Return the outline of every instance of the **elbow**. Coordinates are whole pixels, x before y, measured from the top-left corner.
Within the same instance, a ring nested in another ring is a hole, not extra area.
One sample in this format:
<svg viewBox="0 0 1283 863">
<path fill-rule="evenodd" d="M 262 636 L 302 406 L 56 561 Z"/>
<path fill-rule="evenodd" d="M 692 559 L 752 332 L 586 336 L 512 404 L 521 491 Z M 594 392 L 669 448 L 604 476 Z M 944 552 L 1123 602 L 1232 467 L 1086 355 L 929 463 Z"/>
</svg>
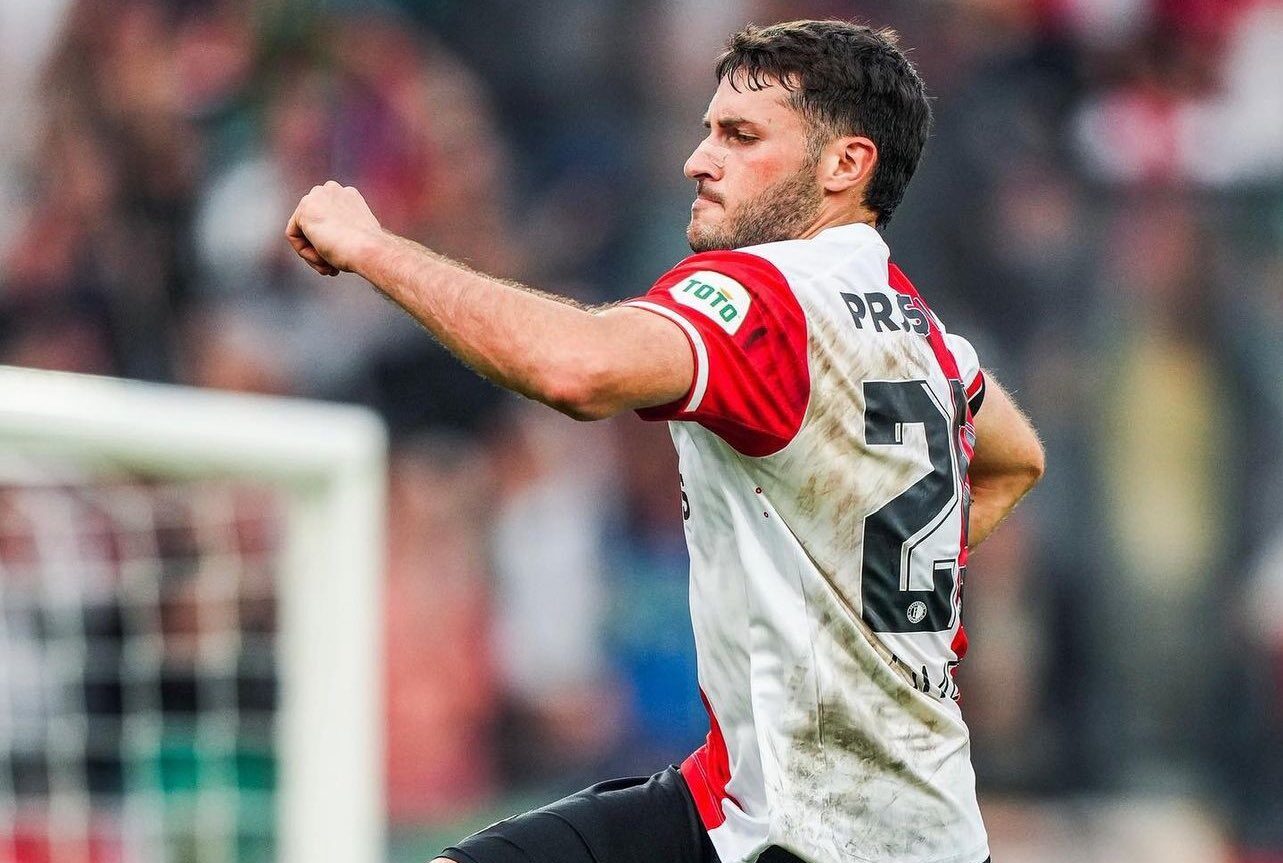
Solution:
<svg viewBox="0 0 1283 863">
<path fill-rule="evenodd" d="M 1045 472 L 1045 455 L 1041 444 L 1033 439 L 1028 446 L 1021 446 L 1019 450 L 1012 452 L 1002 465 L 983 468 L 979 471 L 968 470 L 973 494 L 981 494 L 1009 500 L 1012 505 L 1026 495 L 1042 478 Z"/>
<path fill-rule="evenodd" d="M 1045 457 L 1045 451 L 1040 441 L 1034 439 L 1026 458 L 1023 473 L 1026 484 L 1025 492 L 1031 489 L 1044 477 L 1046 468 Z"/>
<path fill-rule="evenodd" d="M 553 407 L 565 415 L 579 422 L 591 422 L 606 419 L 616 415 L 619 411 L 603 404 L 592 402 L 569 402 L 560 404 L 554 404 Z"/>
<path fill-rule="evenodd" d="M 622 409 L 614 397 L 615 389 L 611 384 L 612 377 L 608 370 L 579 366 L 548 375 L 539 400 L 577 421 L 587 422 L 605 419 L 620 413 Z"/>
</svg>

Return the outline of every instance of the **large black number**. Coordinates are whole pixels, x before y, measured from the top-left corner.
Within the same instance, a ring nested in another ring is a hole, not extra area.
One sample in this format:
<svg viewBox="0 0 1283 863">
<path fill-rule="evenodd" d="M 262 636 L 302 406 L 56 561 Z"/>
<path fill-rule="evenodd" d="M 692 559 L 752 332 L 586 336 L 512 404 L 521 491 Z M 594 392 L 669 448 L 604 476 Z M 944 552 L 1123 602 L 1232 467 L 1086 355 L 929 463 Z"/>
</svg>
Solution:
<svg viewBox="0 0 1283 863">
<path fill-rule="evenodd" d="M 894 382 L 865 382 L 863 387 L 866 404 L 865 439 L 869 446 L 904 445 L 904 426 L 919 423 L 924 429 L 932 471 L 865 519 L 861 587 L 864 619 L 874 631 L 887 633 L 934 632 L 949 629 L 953 622 L 952 600 L 961 542 L 961 528 L 951 519 L 952 536 L 940 532 L 953 508 L 964 505 L 959 479 L 968 469 L 956 436 L 965 418 L 965 392 L 960 382 L 950 381 L 953 405 L 943 406 L 925 380 Z M 925 545 L 922 552 L 931 556 L 916 565 L 930 567 L 930 589 L 913 589 L 914 550 Z"/>
</svg>

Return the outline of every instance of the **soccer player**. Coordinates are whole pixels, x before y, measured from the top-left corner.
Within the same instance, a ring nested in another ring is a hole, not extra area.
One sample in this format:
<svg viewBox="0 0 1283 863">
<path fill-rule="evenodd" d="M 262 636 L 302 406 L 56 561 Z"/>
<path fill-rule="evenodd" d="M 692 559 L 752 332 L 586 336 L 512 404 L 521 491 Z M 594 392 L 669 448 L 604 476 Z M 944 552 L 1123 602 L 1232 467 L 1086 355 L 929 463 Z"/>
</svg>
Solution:
<svg viewBox="0 0 1283 863">
<path fill-rule="evenodd" d="M 703 122 L 707 132 L 684 166 L 697 191 L 687 232 L 694 253 L 659 278 L 646 295 L 595 311 L 477 273 L 383 230 L 358 192 L 332 181 L 312 189 L 291 217 L 286 234 L 298 254 L 319 273 L 356 272 L 401 306 L 466 363 L 495 382 L 585 421 L 634 410 L 645 420 L 667 420 L 678 451 L 700 687 L 711 722 L 706 744 L 680 765 L 645 778 L 610 781 L 490 827 L 446 850 L 436 863 L 746 863 L 750 861 L 982 863 L 989 855 L 953 673 L 968 648 L 959 613 L 969 545 L 980 543 L 1042 475 L 1043 454 L 1035 433 L 965 340 L 948 332 L 890 257 L 879 231 L 901 200 L 929 133 L 930 111 L 922 82 L 889 32 L 837 21 L 799 21 L 735 33 L 716 66 L 717 86 Z"/>
</svg>

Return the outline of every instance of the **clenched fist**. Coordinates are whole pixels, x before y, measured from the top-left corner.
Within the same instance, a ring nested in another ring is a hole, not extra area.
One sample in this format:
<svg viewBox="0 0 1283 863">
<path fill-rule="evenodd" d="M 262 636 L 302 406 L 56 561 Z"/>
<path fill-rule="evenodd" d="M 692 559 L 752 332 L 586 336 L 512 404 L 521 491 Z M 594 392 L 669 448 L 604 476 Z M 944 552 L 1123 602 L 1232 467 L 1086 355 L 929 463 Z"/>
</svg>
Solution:
<svg viewBox="0 0 1283 863">
<path fill-rule="evenodd" d="M 358 264 L 362 251 L 383 234 L 381 226 L 360 193 L 354 187 L 346 187 L 332 180 L 315 187 L 301 200 L 288 222 L 286 234 L 291 246 L 313 269 L 324 275 L 336 275 L 342 271 L 352 271 Z"/>
</svg>

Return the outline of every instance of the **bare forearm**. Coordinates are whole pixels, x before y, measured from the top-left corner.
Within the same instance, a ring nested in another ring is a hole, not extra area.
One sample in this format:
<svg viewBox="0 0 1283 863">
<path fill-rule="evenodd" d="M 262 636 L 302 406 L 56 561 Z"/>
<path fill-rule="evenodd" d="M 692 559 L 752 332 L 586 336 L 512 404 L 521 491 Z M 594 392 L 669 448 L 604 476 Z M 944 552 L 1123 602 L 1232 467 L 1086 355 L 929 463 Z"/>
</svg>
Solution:
<svg viewBox="0 0 1283 863">
<path fill-rule="evenodd" d="M 618 308 L 595 313 L 564 300 L 481 274 L 382 229 L 357 189 L 329 181 L 305 194 L 286 225 L 286 238 L 299 256 L 321 275 L 334 275 L 344 271 L 358 273 L 411 315 L 458 357 L 488 379 L 579 419 L 599 419 L 628 409 L 668 403 L 685 394 L 693 379 L 693 360 L 684 334 L 667 321 L 638 309 Z"/>
<path fill-rule="evenodd" d="M 354 270 L 418 321 L 455 355 L 482 375 L 504 387 L 545 402 L 554 396 L 555 383 L 586 345 L 594 341 L 593 314 L 575 305 L 477 273 L 406 239 L 386 232 L 371 241 Z"/>
<path fill-rule="evenodd" d="M 990 536 L 994 530 L 1015 508 L 1019 502 L 1032 488 L 1037 478 L 1031 475 L 1027 483 L 1014 483 L 998 486 L 973 486 L 967 538 L 969 547 L 974 548 Z"/>
<path fill-rule="evenodd" d="M 975 420 L 976 446 L 968 471 L 972 495 L 968 536 L 969 545 L 973 547 L 982 543 L 1043 476 L 1045 465 L 1043 448 L 1032 425 L 992 374 L 987 372 L 987 394 Z"/>
</svg>

